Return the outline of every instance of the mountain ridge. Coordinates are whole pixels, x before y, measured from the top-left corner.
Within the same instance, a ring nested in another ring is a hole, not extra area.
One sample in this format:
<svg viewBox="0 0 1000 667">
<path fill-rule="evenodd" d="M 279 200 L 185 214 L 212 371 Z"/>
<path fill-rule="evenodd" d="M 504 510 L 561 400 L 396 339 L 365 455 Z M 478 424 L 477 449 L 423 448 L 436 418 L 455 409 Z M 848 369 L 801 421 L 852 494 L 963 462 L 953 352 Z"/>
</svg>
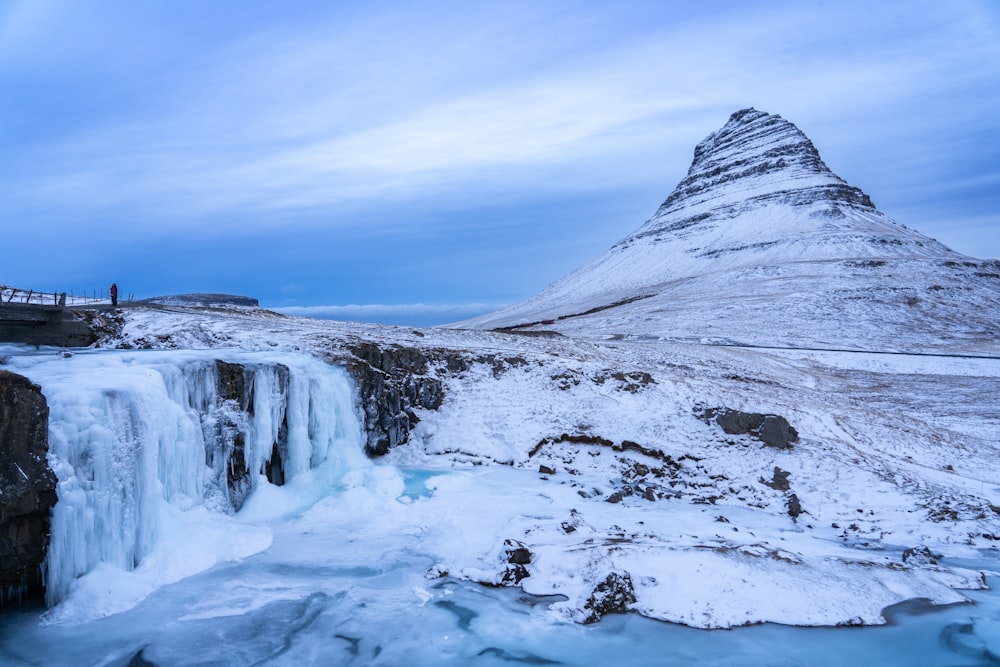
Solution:
<svg viewBox="0 0 1000 667">
<path fill-rule="evenodd" d="M 954 345 L 956 337 L 964 344 L 977 344 L 997 331 L 990 318 L 1000 309 L 1000 282 L 990 276 L 998 273 L 990 262 L 977 262 L 899 223 L 877 209 L 865 191 L 851 185 L 830 170 L 811 141 L 794 124 L 778 116 L 747 107 L 731 115 L 728 121 L 696 146 L 691 166 L 683 179 L 646 222 L 593 261 L 564 276 L 525 301 L 458 325 L 472 328 L 549 327 L 566 334 L 585 336 L 723 337 L 756 344 L 793 341 L 826 344 L 843 337 L 839 330 L 847 322 L 858 329 L 851 344 L 889 349 L 915 345 L 924 348 Z M 796 322 L 779 321 L 778 312 L 788 313 Z"/>
</svg>

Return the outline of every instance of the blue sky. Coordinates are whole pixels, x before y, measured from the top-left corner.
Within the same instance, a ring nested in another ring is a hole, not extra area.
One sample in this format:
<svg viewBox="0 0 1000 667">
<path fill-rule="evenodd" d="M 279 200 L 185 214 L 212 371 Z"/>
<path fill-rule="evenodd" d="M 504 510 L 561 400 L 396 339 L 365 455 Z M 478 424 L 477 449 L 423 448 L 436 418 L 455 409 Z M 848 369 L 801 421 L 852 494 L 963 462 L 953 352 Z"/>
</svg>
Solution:
<svg viewBox="0 0 1000 667">
<path fill-rule="evenodd" d="M 645 222 L 686 171 L 696 143 L 746 105 L 784 116 L 809 135 L 832 170 L 870 194 L 883 213 L 968 255 L 1000 258 L 1000 6 L 995 0 L 941 2 L 612 2 L 333 2 L 0 0 L 0 224 L 4 233 L 0 283 L 43 291 L 95 290 L 114 282 L 136 298 L 187 292 L 224 292 L 256 296 L 264 306 L 311 308 L 315 315 L 417 324 L 458 320 L 525 298 L 603 251 Z"/>
</svg>

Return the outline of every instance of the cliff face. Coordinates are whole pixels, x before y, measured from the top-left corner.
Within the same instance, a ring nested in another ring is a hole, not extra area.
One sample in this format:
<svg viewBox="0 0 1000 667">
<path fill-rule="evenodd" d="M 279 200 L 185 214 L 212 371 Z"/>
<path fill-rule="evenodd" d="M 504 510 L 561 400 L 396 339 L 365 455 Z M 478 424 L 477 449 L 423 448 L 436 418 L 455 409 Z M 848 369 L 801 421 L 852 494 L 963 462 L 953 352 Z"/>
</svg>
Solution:
<svg viewBox="0 0 1000 667">
<path fill-rule="evenodd" d="M 48 439 L 48 405 L 39 387 L 23 376 L 0 370 L 0 607 L 43 591 L 41 568 L 49 542 L 50 510 L 56 501 L 56 477 L 47 463 Z"/>
<path fill-rule="evenodd" d="M 417 407 L 435 410 L 440 406 L 444 396 L 441 381 L 428 375 L 429 361 L 424 353 L 414 348 L 391 346 L 382 347 L 373 343 L 361 343 L 350 349 L 355 358 L 346 365 L 358 386 L 367 437 L 365 451 L 370 456 L 383 456 L 391 448 L 407 442 L 410 430 L 419 420 L 413 409 Z"/>
</svg>

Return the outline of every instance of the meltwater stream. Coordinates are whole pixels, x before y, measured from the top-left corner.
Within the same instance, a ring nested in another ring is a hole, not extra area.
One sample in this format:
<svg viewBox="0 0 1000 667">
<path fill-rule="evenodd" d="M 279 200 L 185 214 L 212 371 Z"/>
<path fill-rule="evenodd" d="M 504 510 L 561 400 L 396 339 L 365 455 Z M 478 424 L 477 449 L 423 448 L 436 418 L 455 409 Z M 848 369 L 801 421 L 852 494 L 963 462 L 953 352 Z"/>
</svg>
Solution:
<svg viewBox="0 0 1000 667">
<path fill-rule="evenodd" d="M 365 458 L 351 384 L 345 372 L 303 355 L 230 352 L 82 352 L 65 358 L 56 351 L 3 350 L 7 368 L 40 383 L 49 402 L 52 458 L 60 481 L 49 566 L 50 608 L 20 607 L 0 613 L 0 665 L 467 665 L 555 664 L 578 665 L 1000 665 L 1000 579 L 989 578 L 993 590 L 968 592 L 974 603 L 927 611 L 914 604 L 892 612 L 890 626 L 863 628 L 793 628 L 769 624 L 726 631 L 695 630 L 629 615 L 608 617 L 589 627 L 563 621 L 547 611 L 552 599 L 527 596 L 514 589 L 486 588 L 444 576 L 429 578 L 447 545 L 460 538 L 465 515 L 452 509 L 464 499 L 449 494 L 447 481 L 464 475 L 485 493 L 499 496 L 510 478 L 480 470 L 405 470 Z M 1000 563 L 985 560 L 968 566 L 996 571 Z"/>
</svg>

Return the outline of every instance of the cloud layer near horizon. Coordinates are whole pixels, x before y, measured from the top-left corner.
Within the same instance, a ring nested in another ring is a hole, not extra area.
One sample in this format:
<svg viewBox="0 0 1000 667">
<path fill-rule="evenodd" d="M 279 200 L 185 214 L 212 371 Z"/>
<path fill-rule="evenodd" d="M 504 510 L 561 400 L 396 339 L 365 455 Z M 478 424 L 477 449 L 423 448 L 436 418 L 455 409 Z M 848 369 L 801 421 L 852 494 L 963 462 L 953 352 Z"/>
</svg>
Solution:
<svg viewBox="0 0 1000 667">
<path fill-rule="evenodd" d="M 415 303 L 413 304 L 359 304 L 279 307 L 272 310 L 288 315 L 321 319 L 326 319 L 391 323 L 402 321 L 411 321 L 416 325 L 426 322 L 442 323 L 457 322 L 497 310 L 507 304 L 485 303 L 450 304 L 435 304 Z"/>
</svg>

